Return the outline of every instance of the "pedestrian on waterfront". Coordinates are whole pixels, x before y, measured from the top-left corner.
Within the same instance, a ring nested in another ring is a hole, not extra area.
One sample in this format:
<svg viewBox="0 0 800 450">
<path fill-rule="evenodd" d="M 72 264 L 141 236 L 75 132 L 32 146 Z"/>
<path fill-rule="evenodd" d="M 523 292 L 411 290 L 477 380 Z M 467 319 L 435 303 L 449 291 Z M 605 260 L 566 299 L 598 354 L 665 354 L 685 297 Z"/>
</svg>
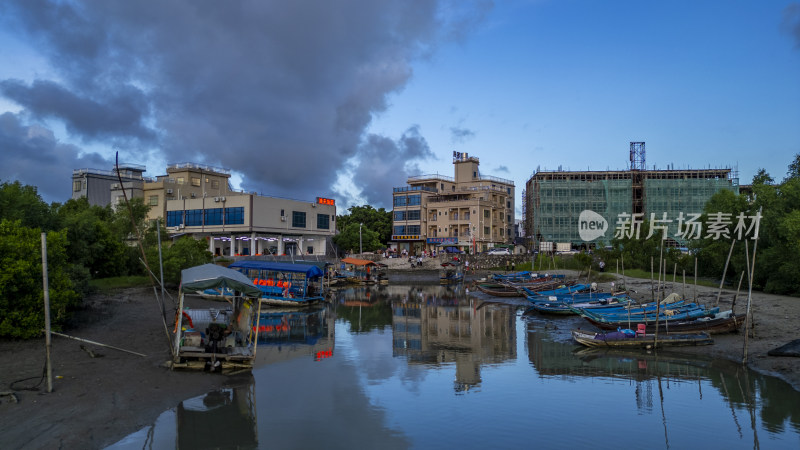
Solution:
<svg viewBox="0 0 800 450">
<path fill-rule="evenodd" d="M 468 272 L 469 270 L 469 261 L 467 260 L 465 260 L 465 272 Z"/>
<path fill-rule="evenodd" d="M 506 271 L 509 272 L 510 270 L 510 260 L 506 260 Z"/>
<path fill-rule="evenodd" d="M 513 260 L 511 263 L 511 268 L 512 272 L 515 271 L 515 263 Z"/>
</svg>

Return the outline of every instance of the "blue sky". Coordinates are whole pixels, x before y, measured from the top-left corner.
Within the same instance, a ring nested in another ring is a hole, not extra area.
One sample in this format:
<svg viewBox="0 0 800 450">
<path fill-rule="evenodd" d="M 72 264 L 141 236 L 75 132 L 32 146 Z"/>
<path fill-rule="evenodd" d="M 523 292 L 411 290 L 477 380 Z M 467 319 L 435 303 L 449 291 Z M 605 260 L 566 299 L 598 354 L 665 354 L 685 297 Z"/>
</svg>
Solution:
<svg viewBox="0 0 800 450">
<path fill-rule="evenodd" d="M 233 169 L 238 188 L 308 201 L 317 196 L 336 198 L 340 213 L 355 203 L 391 209 L 391 187 L 404 185 L 408 175 L 435 173 L 451 175 L 453 150 L 480 157 L 482 173 L 515 181 L 519 217 L 523 185 L 537 168 L 580 170 L 626 169 L 629 141 L 646 141 L 648 168 L 737 167 L 743 185 L 762 167 L 780 182 L 800 146 L 800 3 L 783 1 L 747 2 L 692 1 L 666 2 L 614 1 L 394 1 L 354 0 L 330 2 L 245 0 L 230 3 L 196 0 L 121 2 L 82 0 L 10 0 L 0 5 L 0 178 L 36 185 L 47 202 L 68 199 L 71 169 L 85 167 L 108 169 L 117 150 L 122 161 L 147 165 L 149 175 L 163 175 L 165 163 L 198 162 Z"/>
</svg>

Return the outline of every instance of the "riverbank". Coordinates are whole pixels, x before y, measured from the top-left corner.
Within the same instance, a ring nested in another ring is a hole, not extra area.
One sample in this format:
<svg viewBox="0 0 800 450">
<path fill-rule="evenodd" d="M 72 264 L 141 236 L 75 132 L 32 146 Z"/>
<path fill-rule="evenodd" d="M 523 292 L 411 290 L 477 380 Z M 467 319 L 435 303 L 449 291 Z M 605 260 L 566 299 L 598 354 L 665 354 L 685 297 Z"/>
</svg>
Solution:
<svg viewBox="0 0 800 450">
<path fill-rule="evenodd" d="M 173 372 L 161 366 L 169 357 L 169 348 L 164 325 L 151 288 L 124 289 L 116 293 L 91 296 L 83 311 L 76 315 L 67 334 L 147 355 L 143 357 L 124 352 L 58 337 L 53 337 L 54 392 L 47 394 L 43 381 L 36 391 L 15 391 L 19 403 L 6 396 L 0 396 L 0 449 L 76 448 L 103 448 L 154 422 L 162 412 L 176 406 L 180 401 L 207 393 L 212 390 L 241 383 L 243 378 L 206 373 Z M 782 378 L 800 391 L 800 358 L 767 356 L 767 351 L 800 337 L 793 320 L 800 316 L 800 299 L 754 292 L 755 336 L 749 340 L 748 365 L 755 370 Z M 9 385 L 18 380 L 32 378 L 15 384 L 15 388 L 29 387 L 41 382 L 45 357 L 44 339 L 28 341 L 0 341 L 0 353 L 4 358 L 3 369 L 0 373 L 0 392 L 11 391 Z M 715 345 L 678 350 L 690 353 L 700 353 L 742 362 L 743 333 L 715 336 Z M 437 274 L 435 260 L 429 260 L 430 267 L 423 271 L 398 267 L 390 269 L 390 279 L 402 280 L 427 279 Z M 634 298 L 644 301 L 650 297 L 650 280 L 626 280 Z M 701 302 L 714 303 L 717 293 L 716 289 L 699 286 L 696 295 Z M 725 309 L 731 306 L 735 292 L 725 290 L 719 304 Z M 742 313 L 746 307 L 746 294 L 741 294 L 735 305 L 736 312 Z M 485 270 L 469 274 L 468 279 L 479 279 L 491 274 Z M 209 303 L 199 299 L 190 299 L 190 306 L 201 307 Z M 609 282 L 600 284 L 601 288 L 610 289 Z M 694 287 L 687 287 L 687 294 L 693 294 Z M 674 290 L 681 291 L 682 286 L 675 286 Z"/>
</svg>

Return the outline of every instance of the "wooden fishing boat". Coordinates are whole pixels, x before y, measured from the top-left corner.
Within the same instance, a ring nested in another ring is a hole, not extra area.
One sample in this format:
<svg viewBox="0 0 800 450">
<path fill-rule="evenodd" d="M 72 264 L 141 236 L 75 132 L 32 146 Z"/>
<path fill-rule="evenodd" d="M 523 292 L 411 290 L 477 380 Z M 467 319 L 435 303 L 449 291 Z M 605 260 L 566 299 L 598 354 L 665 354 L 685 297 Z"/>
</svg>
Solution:
<svg viewBox="0 0 800 450">
<path fill-rule="evenodd" d="M 246 275 L 261 292 L 261 303 L 266 305 L 279 306 L 305 307 L 323 302 L 324 298 L 320 281 L 324 273 L 319 267 L 309 264 L 278 262 L 259 260 L 243 260 L 232 263 L 228 267 Z"/>
<path fill-rule="evenodd" d="M 482 283 L 477 285 L 477 287 L 480 291 L 493 296 L 502 297 L 521 297 L 522 295 L 517 289 L 506 285 L 495 283 Z"/>
<path fill-rule="evenodd" d="M 529 309 L 531 309 L 543 314 L 564 315 L 578 315 L 574 308 L 593 310 L 627 304 L 632 300 L 624 295 L 619 297 L 606 297 L 601 299 L 585 301 L 577 303 L 567 303 L 558 301 L 544 302 L 533 302 Z"/>
<path fill-rule="evenodd" d="M 173 336 L 173 357 L 169 364 L 172 369 L 183 368 L 206 370 L 251 369 L 256 353 L 256 342 L 255 331 L 258 327 L 260 290 L 245 276 L 237 271 L 213 264 L 207 264 L 182 270 L 182 274 L 179 304 Z M 226 307 L 194 309 L 185 308 L 185 295 L 211 289 L 229 289 L 239 294 L 226 299 L 229 303 Z"/>
<path fill-rule="evenodd" d="M 702 332 L 710 334 L 719 334 L 733 332 L 739 330 L 745 322 L 745 316 L 737 316 L 730 309 L 713 315 L 689 320 L 670 320 L 659 322 L 658 327 L 659 332 Z M 630 321 L 627 320 L 615 322 L 601 322 L 595 321 L 588 317 L 584 316 L 585 319 L 597 327 L 604 330 L 615 330 L 621 327 L 628 327 L 629 324 L 636 324 L 641 323 L 634 320 Z M 655 333 L 656 326 L 654 323 L 645 323 L 647 333 Z"/>
<path fill-rule="evenodd" d="M 655 348 L 677 346 L 687 346 L 708 345 L 713 344 L 713 340 L 707 333 L 677 334 L 659 333 L 656 339 L 656 334 L 635 334 L 634 336 L 620 331 L 604 332 L 599 333 L 577 329 L 572 331 L 573 338 L 577 343 L 590 347 L 638 348 Z"/>
</svg>

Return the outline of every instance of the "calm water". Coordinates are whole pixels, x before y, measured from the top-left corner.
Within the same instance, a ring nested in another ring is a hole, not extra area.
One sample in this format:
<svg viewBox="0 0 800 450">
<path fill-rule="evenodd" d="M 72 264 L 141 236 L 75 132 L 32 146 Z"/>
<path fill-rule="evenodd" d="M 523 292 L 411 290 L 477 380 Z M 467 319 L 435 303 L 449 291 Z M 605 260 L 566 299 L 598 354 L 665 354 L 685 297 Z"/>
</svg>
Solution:
<svg viewBox="0 0 800 450">
<path fill-rule="evenodd" d="M 463 288 L 394 285 L 377 288 L 340 291 L 336 303 L 324 309 L 268 318 L 278 324 L 290 325 L 288 334 L 265 336 L 259 341 L 257 366 L 251 376 L 231 377 L 231 387 L 185 401 L 160 416 L 155 423 L 123 439 L 110 448 L 348 448 L 617 448 L 635 446 L 639 448 L 800 448 L 800 394 L 778 378 L 764 377 L 727 361 L 678 357 L 665 353 L 589 351 L 570 341 L 569 329 L 585 325 L 580 319 L 525 316 L 523 300 L 511 299 L 508 305 L 479 293 L 466 293 Z"/>
</svg>

